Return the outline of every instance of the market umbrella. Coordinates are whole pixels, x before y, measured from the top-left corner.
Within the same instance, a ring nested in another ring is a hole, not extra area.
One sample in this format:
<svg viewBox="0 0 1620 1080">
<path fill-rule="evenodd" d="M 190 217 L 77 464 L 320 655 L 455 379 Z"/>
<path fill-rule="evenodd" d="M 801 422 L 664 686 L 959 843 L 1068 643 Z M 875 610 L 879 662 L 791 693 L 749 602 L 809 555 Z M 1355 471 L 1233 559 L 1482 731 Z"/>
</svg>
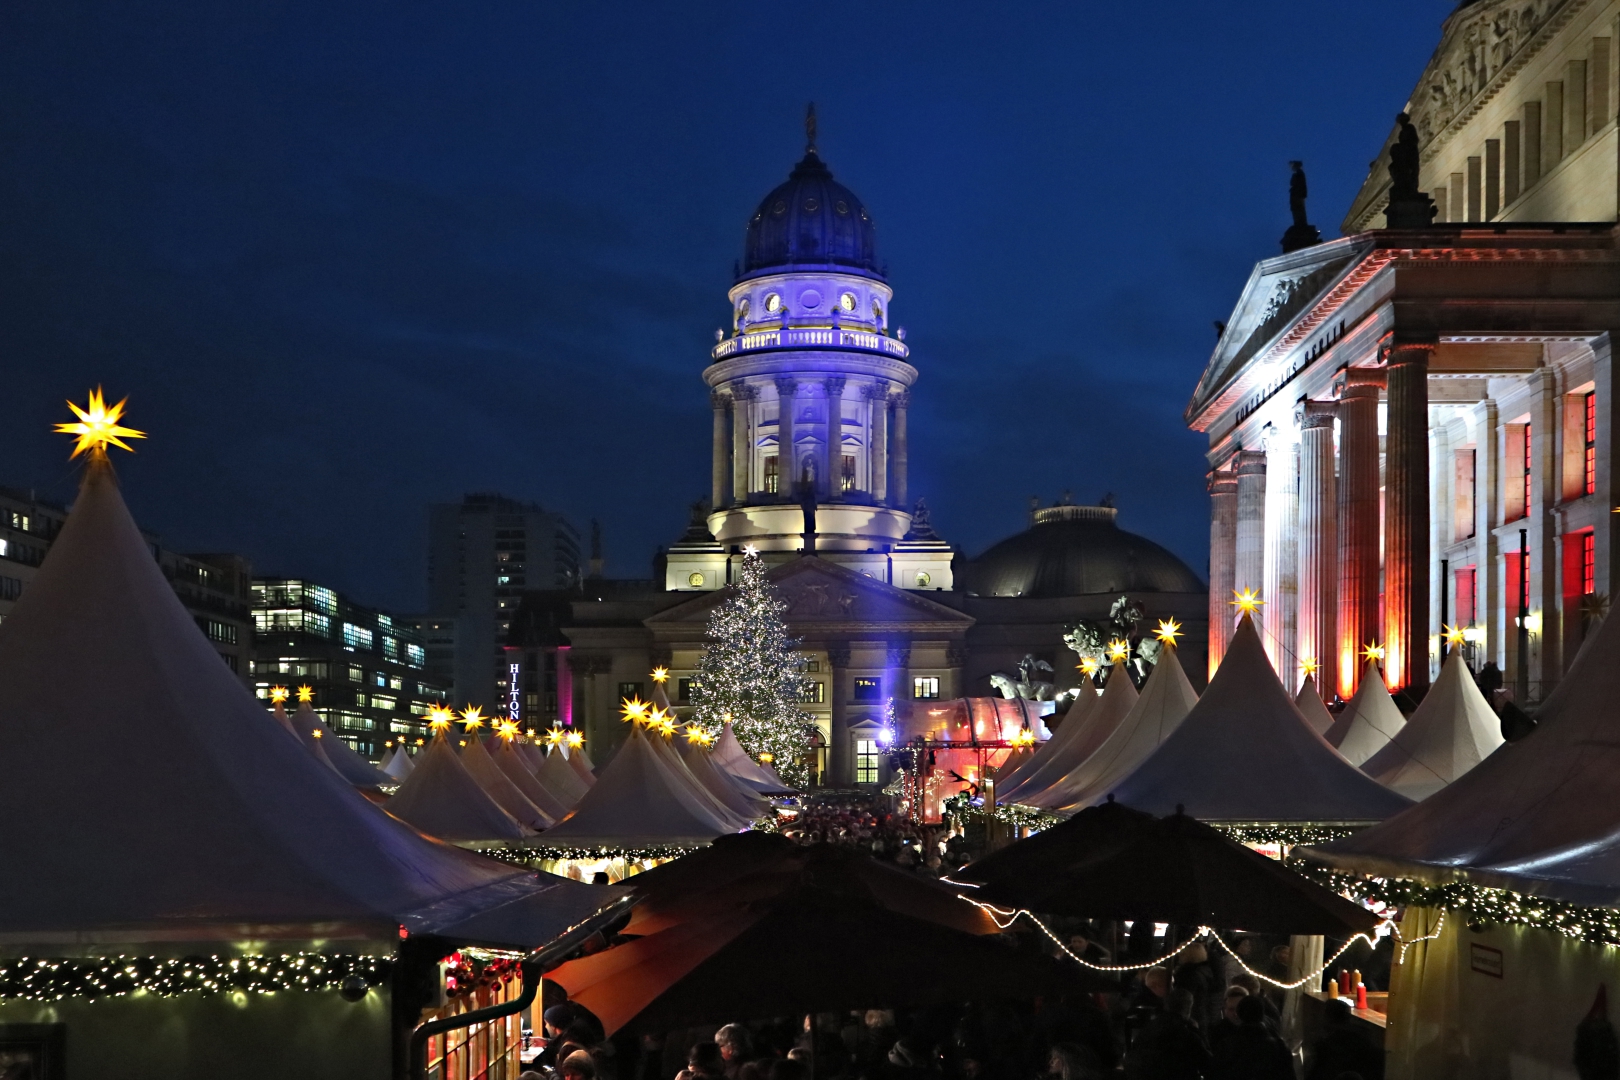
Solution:
<svg viewBox="0 0 1620 1080">
<path fill-rule="evenodd" d="M 983 885 L 970 893 L 977 899 L 1038 912 L 1099 918 L 1144 919 L 1190 927 L 1204 926 L 1264 933 L 1343 936 L 1371 931 L 1379 920 L 1370 912 L 1205 824 L 1179 813 L 1159 819 L 1111 802 L 1088 809 L 1026 841 L 1020 841 L 959 871 L 956 877 Z"/>
<path fill-rule="evenodd" d="M 607 1034 L 657 1032 L 708 1022 L 749 1020 L 847 1009 L 909 1007 L 994 996 L 1021 997 L 1114 988 L 1105 979 L 1045 956 L 1019 952 L 999 937 L 974 935 L 897 913 L 860 894 L 806 879 L 771 898 L 714 908 L 707 913 L 559 967 L 547 975 L 601 1019 Z"/>
</svg>

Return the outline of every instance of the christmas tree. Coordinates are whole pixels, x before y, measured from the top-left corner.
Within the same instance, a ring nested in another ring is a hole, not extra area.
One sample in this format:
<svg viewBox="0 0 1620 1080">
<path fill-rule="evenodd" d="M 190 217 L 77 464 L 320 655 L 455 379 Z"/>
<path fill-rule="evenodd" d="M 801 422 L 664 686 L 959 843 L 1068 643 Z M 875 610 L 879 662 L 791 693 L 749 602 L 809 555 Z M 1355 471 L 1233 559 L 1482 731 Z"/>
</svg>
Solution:
<svg viewBox="0 0 1620 1080">
<path fill-rule="evenodd" d="M 696 722 L 716 731 L 729 717 L 739 742 L 756 759 L 767 755 L 780 776 L 791 786 L 807 785 L 810 771 L 801 759 L 808 747 L 811 717 L 799 707 L 806 688 L 803 658 L 795 651 L 799 642 L 789 637 L 783 617 L 786 607 L 767 578 L 763 559 L 750 549 L 743 557 L 739 579 L 730 596 L 712 611 L 706 631 L 707 643 L 691 690 Z"/>
</svg>

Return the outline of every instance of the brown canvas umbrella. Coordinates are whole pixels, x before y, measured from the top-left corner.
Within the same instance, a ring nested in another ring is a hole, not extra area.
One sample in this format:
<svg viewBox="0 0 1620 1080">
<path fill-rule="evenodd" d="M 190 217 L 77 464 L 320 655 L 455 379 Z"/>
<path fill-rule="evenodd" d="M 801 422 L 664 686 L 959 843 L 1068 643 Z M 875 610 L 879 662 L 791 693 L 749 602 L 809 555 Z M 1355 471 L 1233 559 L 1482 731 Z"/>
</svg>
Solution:
<svg viewBox="0 0 1620 1080">
<path fill-rule="evenodd" d="M 982 889 L 963 892 L 981 900 L 1037 912 L 1098 918 L 1145 919 L 1185 926 L 1284 934 L 1345 936 L 1372 930 L 1379 920 L 1371 912 L 1182 813 L 1158 819 L 1111 802 L 1082 811 L 1069 820 L 958 871 L 957 878 L 982 884 Z"/>
</svg>

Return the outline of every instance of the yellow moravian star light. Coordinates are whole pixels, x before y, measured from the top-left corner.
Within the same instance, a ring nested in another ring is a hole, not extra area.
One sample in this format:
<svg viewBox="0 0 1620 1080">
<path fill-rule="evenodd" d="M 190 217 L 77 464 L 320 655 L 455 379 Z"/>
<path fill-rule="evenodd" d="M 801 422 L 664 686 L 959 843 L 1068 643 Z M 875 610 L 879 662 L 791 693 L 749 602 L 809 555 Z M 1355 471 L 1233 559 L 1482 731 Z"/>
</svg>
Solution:
<svg viewBox="0 0 1620 1080">
<path fill-rule="evenodd" d="M 499 724 L 497 730 L 500 738 L 509 743 L 519 735 L 519 727 L 517 723 L 508 720 Z"/>
<path fill-rule="evenodd" d="M 686 736 L 689 743 L 707 746 L 713 741 L 712 735 L 697 724 L 689 724 L 686 730 Z"/>
<path fill-rule="evenodd" d="M 1233 594 L 1235 598 L 1230 605 L 1237 608 L 1241 614 L 1254 615 L 1265 602 L 1259 597 L 1259 593 L 1254 588 L 1247 588 L 1240 591 L 1234 589 Z"/>
<path fill-rule="evenodd" d="M 481 707 L 469 705 L 462 711 L 460 723 L 464 726 L 465 732 L 470 733 L 485 725 Z"/>
<path fill-rule="evenodd" d="M 1176 638 L 1181 635 L 1180 623 L 1173 619 L 1160 620 L 1154 636 L 1160 641 L 1173 646 L 1176 642 Z"/>
<path fill-rule="evenodd" d="M 1383 646 L 1374 642 L 1366 645 L 1362 651 L 1363 659 L 1370 661 L 1381 660 L 1385 659 L 1385 650 Z"/>
<path fill-rule="evenodd" d="M 308 685 L 303 685 L 297 688 L 297 701 L 301 703 L 312 703 L 314 694 L 313 689 Z"/>
<path fill-rule="evenodd" d="M 556 747 L 562 744 L 566 741 L 566 732 L 560 727 L 553 727 L 547 731 L 545 738 L 548 746 Z"/>
<path fill-rule="evenodd" d="M 1129 645 L 1125 640 L 1116 639 L 1111 641 L 1108 646 L 1108 654 L 1110 661 L 1117 663 L 1125 662 L 1129 657 L 1130 651 Z"/>
<path fill-rule="evenodd" d="M 120 425 L 127 398 L 109 407 L 105 403 L 102 388 L 89 391 L 88 408 L 82 409 L 72 402 L 67 403 L 79 422 L 56 424 L 55 432 L 76 435 L 77 439 L 70 460 L 87 451 L 104 453 L 109 444 L 133 452 L 133 448 L 122 440 L 126 438 L 146 438 L 146 433 Z"/>
<path fill-rule="evenodd" d="M 288 699 L 289 693 L 288 689 L 283 686 L 274 686 L 269 689 L 270 700 L 275 704 L 282 704 Z"/>
<path fill-rule="evenodd" d="M 1082 673 L 1088 676 L 1095 675 L 1100 667 L 1100 662 L 1094 657 L 1087 656 L 1082 658 L 1081 662 L 1077 666 Z"/>
<path fill-rule="evenodd" d="M 1300 667 L 1303 676 L 1315 676 L 1320 670 L 1320 664 L 1316 659 L 1307 657 L 1300 661 Z"/>
<path fill-rule="evenodd" d="M 652 669 L 651 677 L 655 683 L 661 684 L 667 681 L 668 677 L 668 669 L 662 666 Z"/>
<path fill-rule="evenodd" d="M 581 732 L 574 731 L 566 733 L 566 744 L 569 749 L 578 749 L 584 746 L 584 737 Z"/>
<path fill-rule="evenodd" d="M 1443 628 L 1446 643 L 1451 646 L 1460 646 L 1465 644 L 1466 639 L 1463 627 L 1449 626 Z"/>
<path fill-rule="evenodd" d="M 448 708 L 441 706 L 431 707 L 427 716 L 430 730 L 435 734 L 442 734 L 449 730 L 454 720 L 454 713 Z"/>
</svg>

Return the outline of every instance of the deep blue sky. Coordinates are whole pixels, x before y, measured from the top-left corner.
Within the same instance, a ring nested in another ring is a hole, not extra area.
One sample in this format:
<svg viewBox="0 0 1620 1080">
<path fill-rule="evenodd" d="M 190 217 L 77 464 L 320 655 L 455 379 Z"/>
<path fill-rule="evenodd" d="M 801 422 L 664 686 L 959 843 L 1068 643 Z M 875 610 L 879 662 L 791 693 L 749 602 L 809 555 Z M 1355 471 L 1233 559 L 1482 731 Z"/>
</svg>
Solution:
<svg viewBox="0 0 1620 1080">
<path fill-rule="evenodd" d="M 871 208 L 920 380 L 913 397 L 912 492 L 928 497 L 940 532 L 971 554 L 1024 526 L 1029 496 L 1117 494 L 1122 525 L 1165 542 L 1202 572 L 1208 561 L 1201 439 L 1184 431 L 1179 416 L 1252 262 L 1274 253 L 1287 220 L 1287 159 L 1307 161 L 1313 221 L 1330 237 L 1437 40 L 1446 0 L 1119 4 L 698 4 L 114 3 L 20 0 L 0 12 L 0 483 L 70 498 L 69 441 L 47 430 L 95 382 L 131 399 L 132 422 L 153 436 L 119 464 L 137 518 L 179 549 L 244 551 L 264 572 L 313 576 L 368 602 L 409 611 L 425 600 L 425 503 L 496 489 L 604 523 L 610 576 L 645 576 L 653 549 L 683 531 L 687 504 L 708 489 L 709 404 L 701 378 L 750 211 L 801 155 L 804 102 L 817 101 L 824 158 Z"/>
</svg>

